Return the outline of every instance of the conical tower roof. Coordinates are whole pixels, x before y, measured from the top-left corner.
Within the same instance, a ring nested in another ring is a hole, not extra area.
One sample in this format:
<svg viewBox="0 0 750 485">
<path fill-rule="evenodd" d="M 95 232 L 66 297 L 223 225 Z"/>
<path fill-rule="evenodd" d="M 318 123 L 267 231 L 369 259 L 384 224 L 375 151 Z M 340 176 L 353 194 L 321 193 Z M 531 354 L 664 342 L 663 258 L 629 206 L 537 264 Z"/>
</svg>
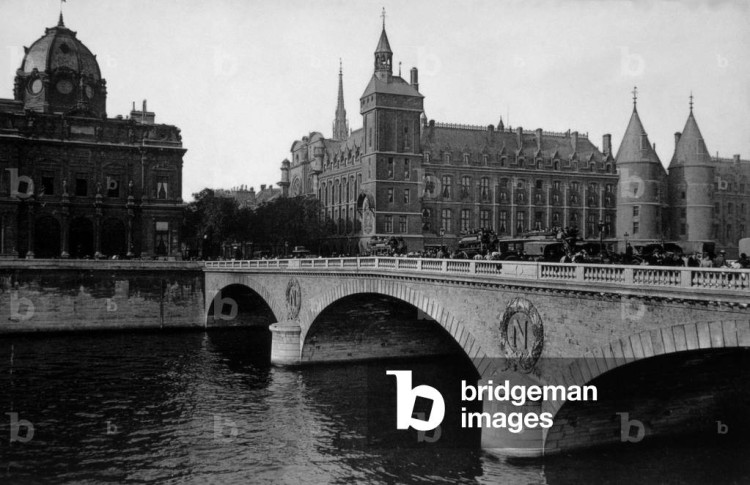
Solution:
<svg viewBox="0 0 750 485">
<path fill-rule="evenodd" d="M 392 54 L 392 50 L 391 50 L 385 29 L 384 25 L 381 34 L 375 53 L 387 53 Z"/>
<path fill-rule="evenodd" d="M 661 163 L 648 138 L 647 134 L 634 104 L 633 112 L 616 157 L 616 163 L 648 161 L 656 163 Z"/>
<path fill-rule="evenodd" d="M 680 137 L 676 144 L 674 154 L 669 167 L 697 164 L 703 164 L 710 163 L 711 159 L 703 138 L 694 116 L 692 106 L 686 124 Z"/>
</svg>

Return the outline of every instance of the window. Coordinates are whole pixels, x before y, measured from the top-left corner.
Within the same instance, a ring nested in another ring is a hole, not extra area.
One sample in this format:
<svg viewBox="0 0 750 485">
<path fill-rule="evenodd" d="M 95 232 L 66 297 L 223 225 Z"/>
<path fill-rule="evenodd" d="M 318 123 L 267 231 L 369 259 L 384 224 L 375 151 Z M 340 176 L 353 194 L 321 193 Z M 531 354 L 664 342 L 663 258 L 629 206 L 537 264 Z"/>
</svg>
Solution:
<svg viewBox="0 0 750 485">
<path fill-rule="evenodd" d="M 450 199 L 452 195 L 452 177 L 449 175 L 444 175 L 442 178 L 442 186 L 443 184 L 442 192 L 442 196 L 447 199 Z"/>
<path fill-rule="evenodd" d="M 393 203 L 394 199 L 394 189 L 392 188 L 388 188 L 387 191 L 387 197 L 388 203 Z"/>
<path fill-rule="evenodd" d="M 572 182 L 571 185 L 571 190 L 575 192 L 576 192 L 579 190 L 579 186 L 578 182 Z"/>
<path fill-rule="evenodd" d="M 592 235 L 596 233 L 596 227 L 597 227 L 595 215 L 590 214 L 588 215 L 587 216 L 587 233 L 588 235 Z"/>
<path fill-rule="evenodd" d="M 535 201 L 537 204 L 541 204 L 542 202 L 542 194 L 539 192 L 538 191 L 535 195 Z"/>
<path fill-rule="evenodd" d="M 410 140 L 409 131 L 408 127 L 404 127 L 404 150 L 410 150 Z"/>
<path fill-rule="evenodd" d="M 480 213 L 480 227 L 482 228 L 489 229 L 490 227 L 490 211 L 488 210 L 481 210 Z"/>
<path fill-rule="evenodd" d="M 543 227 L 543 219 L 544 213 L 542 212 L 536 212 L 535 215 L 534 229 L 538 231 L 541 231 Z"/>
<path fill-rule="evenodd" d="M 441 228 L 447 233 L 451 232 L 452 218 L 452 213 L 451 209 L 443 209 L 441 212 Z"/>
<path fill-rule="evenodd" d="M 682 218 L 686 218 L 686 208 L 681 208 L 680 211 L 680 217 Z"/>
<path fill-rule="evenodd" d="M 384 232 L 389 233 L 393 233 L 393 216 L 391 215 L 385 215 L 384 220 L 385 225 L 384 230 Z"/>
<path fill-rule="evenodd" d="M 686 235 L 686 223 L 681 223 L 680 228 L 680 235 Z"/>
<path fill-rule="evenodd" d="M 507 194 L 505 191 L 501 191 L 503 192 L 500 192 L 500 202 L 503 203 L 507 203 Z"/>
<path fill-rule="evenodd" d="M 552 201 L 554 205 L 558 205 L 560 201 L 560 197 L 559 194 L 555 193 L 552 196 Z"/>
<path fill-rule="evenodd" d="M 425 163 L 430 163 L 430 153 L 424 153 L 423 158 Z"/>
<path fill-rule="evenodd" d="M 86 174 L 78 174 L 76 178 L 75 187 L 75 196 L 85 197 L 88 196 L 88 182 Z"/>
<path fill-rule="evenodd" d="M 605 187 L 605 192 L 609 194 L 613 193 L 613 184 L 606 184 Z"/>
<path fill-rule="evenodd" d="M 371 126 L 368 131 L 369 131 L 368 136 L 368 146 L 371 148 L 373 145 L 373 129 Z"/>
<path fill-rule="evenodd" d="M 612 217 L 610 214 L 606 214 L 604 219 L 605 225 L 604 229 L 605 233 L 604 235 L 607 237 L 611 237 L 612 233 Z"/>
<path fill-rule="evenodd" d="M 555 161 L 553 165 L 553 169 L 557 171 L 560 169 L 559 161 Z"/>
<path fill-rule="evenodd" d="M 728 203 L 727 206 L 727 214 L 730 215 L 733 213 L 733 205 L 732 203 Z"/>
<path fill-rule="evenodd" d="M 489 200 L 489 183 L 490 181 L 488 177 L 482 177 L 480 183 L 480 196 L 483 201 L 485 201 Z"/>
<path fill-rule="evenodd" d="M 639 206 L 634 206 L 633 209 L 633 217 L 635 217 L 639 216 Z"/>
<path fill-rule="evenodd" d="M 55 178 L 54 176 L 54 172 L 48 172 L 46 171 L 42 173 L 41 181 L 42 179 L 42 190 L 45 195 L 54 195 L 54 182 Z"/>
<path fill-rule="evenodd" d="M 159 221 L 155 223 L 155 242 L 156 254 L 162 256 L 170 254 L 170 250 L 169 231 L 169 223 L 165 221 Z"/>
<path fill-rule="evenodd" d="M 461 196 L 462 198 L 466 198 L 470 196 L 471 177 L 467 176 L 463 176 L 461 179 Z"/>
<path fill-rule="evenodd" d="M 508 215 L 507 211 L 500 211 L 499 216 L 499 233 L 506 233 L 507 231 L 507 223 Z"/>
<path fill-rule="evenodd" d="M 112 176 L 106 176 L 106 183 L 107 197 L 115 198 L 119 197 L 119 181 L 116 177 Z"/>
<path fill-rule="evenodd" d="M 488 165 L 489 161 L 489 156 L 486 154 L 484 154 L 482 158 L 483 159 L 483 163 L 485 166 Z"/>
<path fill-rule="evenodd" d="M 555 226 L 559 226 L 560 224 L 560 216 L 559 212 L 553 212 L 552 215 L 552 225 Z"/>
<path fill-rule="evenodd" d="M 561 182 L 558 180 L 554 181 L 553 182 L 553 187 L 555 191 L 560 191 L 561 189 Z"/>
<path fill-rule="evenodd" d="M 389 179 L 393 179 L 394 177 L 394 162 L 393 158 L 388 158 L 387 167 L 387 178 Z"/>
<path fill-rule="evenodd" d="M 410 162 L 407 158 L 404 161 L 404 180 L 410 180 L 411 176 L 410 166 Z"/>
<path fill-rule="evenodd" d="M 523 211 L 517 213 L 517 222 L 516 229 L 517 233 L 519 233 L 524 232 L 525 224 L 525 212 L 521 212 Z"/>
<path fill-rule="evenodd" d="M 447 152 L 446 151 L 443 155 L 443 159 L 444 163 L 449 164 L 450 162 L 451 157 L 449 153 Z"/>
<path fill-rule="evenodd" d="M 535 185 L 536 189 L 537 189 L 541 190 L 543 187 L 543 182 L 540 178 L 540 180 L 536 180 Z"/>
<path fill-rule="evenodd" d="M 503 188 L 507 188 L 508 184 L 508 179 L 506 178 L 504 178 L 500 180 L 500 186 Z"/>
<path fill-rule="evenodd" d="M 731 224 L 727 224 L 726 229 L 726 235 L 725 240 L 729 240 L 728 241 L 733 239 L 732 232 L 732 226 Z"/>
<path fill-rule="evenodd" d="M 472 228 L 470 226 L 471 218 L 471 209 L 462 209 L 460 215 L 460 231 L 468 231 Z"/>
<path fill-rule="evenodd" d="M 157 199 L 161 199 L 163 200 L 168 198 L 168 192 L 169 180 L 167 176 L 158 176 L 157 179 L 157 189 L 156 193 Z"/>
<path fill-rule="evenodd" d="M 406 233 L 407 231 L 407 217 L 405 216 L 399 216 L 399 233 Z"/>
<path fill-rule="evenodd" d="M 410 190 L 408 189 L 404 189 L 403 198 L 404 205 L 405 204 L 409 204 L 410 202 Z"/>
<path fill-rule="evenodd" d="M 632 232 L 634 236 L 635 235 L 639 233 L 639 222 L 635 221 L 637 222 L 633 222 L 633 228 Z"/>
<path fill-rule="evenodd" d="M 463 160 L 464 164 L 468 165 L 470 160 L 469 154 L 465 153 L 463 155 Z"/>
<path fill-rule="evenodd" d="M 681 194 L 681 199 L 685 201 L 686 195 L 685 191 L 682 191 Z M 635 196 L 635 193 L 634 194 Z"/>
</svg>

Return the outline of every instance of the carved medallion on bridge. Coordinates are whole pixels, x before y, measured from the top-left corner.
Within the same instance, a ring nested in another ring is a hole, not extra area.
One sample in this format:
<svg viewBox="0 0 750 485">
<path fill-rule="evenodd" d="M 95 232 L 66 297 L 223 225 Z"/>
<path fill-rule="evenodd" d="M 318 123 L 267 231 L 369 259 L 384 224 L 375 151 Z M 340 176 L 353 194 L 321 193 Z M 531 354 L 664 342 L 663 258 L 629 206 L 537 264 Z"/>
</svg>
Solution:
<svg viewBox="0 0 750 485">
<path fill-rule="evenodd" d="M 507 356 L 512 360 L 514 367 L 525 372 L 530 372 L 538 360 L 542 352 L 544 340 L 544 331 L 543 324 L 538 312 L 529 300 L 520 297 L 512 300 L 505 309 L 501 322 L 501 332 L 502 342 Z"/>
<path fill-rule="evenodd" d="M 294 320 L 298 318 L 302 302 L 300 285 L 296 279 L 292 277 L 287 285 L 285 293 L 286 300 L 287 320 Z"/>
</svg>

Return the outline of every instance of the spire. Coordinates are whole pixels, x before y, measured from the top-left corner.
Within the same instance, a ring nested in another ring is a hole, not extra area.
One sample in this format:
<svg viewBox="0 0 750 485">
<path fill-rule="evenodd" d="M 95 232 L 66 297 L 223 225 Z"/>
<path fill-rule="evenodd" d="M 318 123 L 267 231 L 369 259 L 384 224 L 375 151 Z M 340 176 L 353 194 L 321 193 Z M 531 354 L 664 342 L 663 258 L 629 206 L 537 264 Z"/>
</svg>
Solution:
<svg viewBox="0 0 750 485">
<path fill-rule="evenodd" d="M 660 163 L 658 156 L 649 141 L 648 136 L 639 116 L 636 108 L 637 96 L 637 88 L 633 89 L 633 112 L 616 157 L 617 164 L 622 163 L 648 161 Z"/>
<path fill-rule="evenodd" d="M 383 16 L 383 25 L 379 41 L 374 54 L 375 58 L 375 74 L 382 80 L 388 81 L 392 73 L 392 52 L 385 29 L 385 9 L 383 9 L 382 18 Z"/>
<path fill-rule="evenodd" d="M 61 9 L 59 16 L 57 27 L 65 27 L 64 23 L 62 10 Z"/>
<path fill-rule="evenodd" d="M 693 110 L 693 97 L 692 90 L 689 97 L 690 101 L 689 102 L 690 112 L 691 114 Z"/>
<path fill-rule="evenodd" d="M 340 141 L 346 140 L 348 136 L 348 122 L 346 118 L 346 111 L 344 106 L 342 62 L 340 58 L 338 93 L 337 105 L 333 127 L 333 139 Z"/>
</svg>

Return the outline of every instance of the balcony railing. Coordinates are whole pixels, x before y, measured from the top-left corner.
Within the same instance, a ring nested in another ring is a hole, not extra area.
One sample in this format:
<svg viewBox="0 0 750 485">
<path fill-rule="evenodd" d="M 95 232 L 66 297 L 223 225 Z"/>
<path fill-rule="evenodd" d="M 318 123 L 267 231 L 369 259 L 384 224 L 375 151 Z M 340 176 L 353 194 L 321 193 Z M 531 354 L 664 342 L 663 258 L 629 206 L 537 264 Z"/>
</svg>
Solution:
<svg viewBox="0 0 750 485">
<path fill-rule="evenodd" d="M 464 277 L 515 279 L 570 283 L 577 283 L 593 287 L 600 286 L 619 286 L 631 288 L 658 288 L 716 290 L 750 296 L 750 270 L 744 269 L 667 267 L 582 264 L 534 262 L 433 259 L 377 257 L 364 257 L 360 258 L 294 259 L 287 260 L 213 261 L 205 262 L 205 268 L 210 271 L 279 270 L 306 272 L 333 270 L 337 272 L 369 272 L 376 271 L 454 275 Z"/>
</svg>

